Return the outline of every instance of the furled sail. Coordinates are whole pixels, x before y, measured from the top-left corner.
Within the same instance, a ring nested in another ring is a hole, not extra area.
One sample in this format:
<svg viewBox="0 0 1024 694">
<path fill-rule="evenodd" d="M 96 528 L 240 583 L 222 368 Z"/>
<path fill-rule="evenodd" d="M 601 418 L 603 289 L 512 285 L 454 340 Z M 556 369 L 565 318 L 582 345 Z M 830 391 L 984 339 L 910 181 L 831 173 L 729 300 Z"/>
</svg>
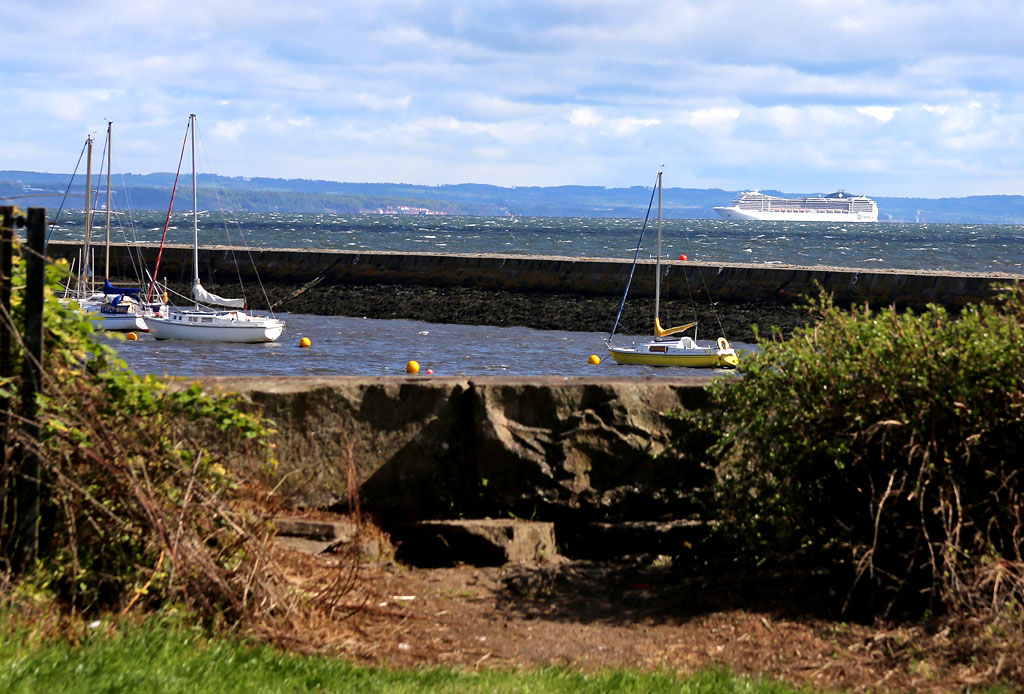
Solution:
<svg viewBox="0 0 1024 694">
<path fill-rule="evenodd" d="M 117 294 L 122 295 L 128 295 L 136 298 L 141 291 L 141 288 L 120 288 L 115 286 L 110 283 L 109 279 L 105 279 L 103 293 L 105 295 Z"/>
<path fill-rule="evenodd" d="M 655 335 L 658 337 L 663 337 L 678 333 L 694 327 L 698 324 L 695 322 L 688 323 L 684 325 L 666 329 L 661 326 L 659 317 L 655 315 Z"/>
<path fill-rule="evenodd" d="M 245 304 L 245 299 L 241 298 L 235 299 L 224 298 L 211 293 L 204 289 L 199 281 L 195 279 L 192 290 L 195 300 L 200 303 L 211 305 L 233 308 L 244 308 Z"/>
</svg>

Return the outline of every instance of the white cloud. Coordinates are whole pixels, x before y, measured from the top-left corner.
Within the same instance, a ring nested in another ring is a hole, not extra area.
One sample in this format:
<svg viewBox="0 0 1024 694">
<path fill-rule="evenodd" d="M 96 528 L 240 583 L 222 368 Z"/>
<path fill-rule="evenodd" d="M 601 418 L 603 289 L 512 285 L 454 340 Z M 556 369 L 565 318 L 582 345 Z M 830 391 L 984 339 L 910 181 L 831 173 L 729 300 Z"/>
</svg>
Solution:
<svg viewBox="0 0 1024 694">
<path fill-rule="evenodd" d="M 598 116 L 592 108 L 586 107 L 574 109 L 567 118 L 572 125 L 581 128 L 589 128 L 594 127 L 602 123 L 602 119 Z"/>
<path fill-rule="evenodd" d="M 656 118 L 638 118 L 632 116 L 616 119 L 612 123 L 612 129 L 615 134 L 622 137 L 630 137 L 636 134 L 640 129 L 653 127 L 658 125 L 662 122 Z"/>
<path fill-rule="evenodd" d="M 898 109 L 893 107 L 874 106 L 858 107 L 857 112 L 875 119 L 884 123 L 890 121 L 894 116 Z"/>
<path fill-rule="evenodd" d="M 70 93 L 45 93 L 32 95 L 32 100 L 36 106 L 43 106 L 50 117 L 66 121 L 76 121 L 80 119 L 84 109 L 93 101 Z"/>
<path fill-rule="evenodd" d="M 566 117 L 570 124 L 579 129 L 595 129 L 606 135 L 618 137 L 632 137 L 641 129 L 653 127 L 660 124 L 661 120 L 657 118 L 643 118 L 634 116 L 606 117 L 598 113 L 593 108 L 579 108 L 574 110 Z"/>
<path fill-rule="evenodd" d="M 550 183 L 635 184 L 662 160 L 684 183 L 817 190 L 823 177 L 876 193 L 1020 192 L 1005 172 L 1024 169 L 1024 60 L 1018 41 L 1024 30 L 1024 6 L 1004 0 L 963 3 L 952 0 L 790 0 L 774 4 L 744 0 L 561 0 L 490 3 L 390 0 L 344 5 L 319 0 L 291 5 L 260 0 L 156 1 L 133 3 L 64 1 L 44 6 L 29 0 L 11 0 L 4 8 L 9 31 L 0 51 L 4 84 L 18 103 L 5 120 L 6 138 L 19 144 L 4 159 L 8 168 L 59 170 L 70 167 L 85 133 L 101 130 L 104 117 L 117 122 L 122 163 L 128 171 L 165 170 L 191 111 L 211 125 L 225 173 L 334 178 L 450 182 L 472 174 L 480 182 L 528 185 Z"/>
<path fill-rule="evenodd" d="M 231 142 L 237 142 L 247 129 L 246 123 L 238 121 L 233 122 L 223 121 L 216 121 L 213 127 L 213 137 Z"/>
<path fill-rule="evenodd" d="M 741 116 L 741 109 L 732 107 L 712 107 L 710 108 L 696 109 L 683 115 L 680 121 L 697 128 L 712 128 L 731 125 Z"/>
</svg>

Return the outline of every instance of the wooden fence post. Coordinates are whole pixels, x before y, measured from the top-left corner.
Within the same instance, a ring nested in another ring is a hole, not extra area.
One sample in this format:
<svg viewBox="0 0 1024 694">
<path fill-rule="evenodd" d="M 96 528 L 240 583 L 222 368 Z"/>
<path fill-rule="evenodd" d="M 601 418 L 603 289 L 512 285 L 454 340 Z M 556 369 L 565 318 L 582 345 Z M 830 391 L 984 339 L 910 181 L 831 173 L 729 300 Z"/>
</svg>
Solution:
<svg viewBox="0 0 1024 694">
<path fill-rule="evenodd" d="M 14 375 L 11 360 L 11 341 L 14 328 L 10 311 L 10 304 L 12 281 L 12 250 L 14 215 L 14 207 L 4 206 L 0 208 L 0 378 L 9 379 Z M 10 399 L 5 395 L 0 395 L 0 475 L 5 476 L 0 481 L 0 487 L 5 492 L 0 500 L 0 550 L 5 555 L 13 536 L 13 524 L 16 518 L 13 491 L 8 485 L 13 482 L 8 464 L 9 415 Z"/>
<path fill-rule="evenodd" d="M 37 395 L 42 389 L 42 359 L 45 268 L 45 208 L 29 208 L 27 223 L 27 242 L 23 248 L 26 265 L 26 286 L 23 303 L 25 313 L 23 335 L 25 352 L 23 360 L 22 389 L 23 445 L 20 450 L 21 458 L 16 483 L 17 518 L 14 561 L 16 570 L 25 570 L 34 563 L 38 553 L 40 500 L 41 494 L 40 463 L 38 445 L 40 427 L 37 419 L 38 409 Z"/>
<path fill-rule="evenodd" d="M 11 338 L 10 310 L 11 290 L 13 227 L 14 223 L 13 208 L 8 206 L 0 207 L 0 378 L 11 376 L 10 352 Z M 5 407 L 0 409 L 0 413 L 7 411 Z"/>
</svg>

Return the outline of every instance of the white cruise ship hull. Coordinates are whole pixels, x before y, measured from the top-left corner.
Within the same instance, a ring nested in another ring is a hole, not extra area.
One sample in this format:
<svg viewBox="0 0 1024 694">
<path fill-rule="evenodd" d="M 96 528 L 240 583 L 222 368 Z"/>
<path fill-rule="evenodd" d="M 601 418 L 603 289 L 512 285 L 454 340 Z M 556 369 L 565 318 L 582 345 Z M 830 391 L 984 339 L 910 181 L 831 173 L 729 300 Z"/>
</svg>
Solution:
<svg viewBox="0 0 1024 694">
<path fill-rule="evenodd" d="M 804 212 L 782 211 L 763 211 L 743 209 L 734 206 L 730 207 L 714 207 L 715 211 L 722 217 L 729 220 L 746 221 L 793 221 L 816 222 L 877 222 L 877 214 L 843 212 L 808 211 Z"/>
</svg>

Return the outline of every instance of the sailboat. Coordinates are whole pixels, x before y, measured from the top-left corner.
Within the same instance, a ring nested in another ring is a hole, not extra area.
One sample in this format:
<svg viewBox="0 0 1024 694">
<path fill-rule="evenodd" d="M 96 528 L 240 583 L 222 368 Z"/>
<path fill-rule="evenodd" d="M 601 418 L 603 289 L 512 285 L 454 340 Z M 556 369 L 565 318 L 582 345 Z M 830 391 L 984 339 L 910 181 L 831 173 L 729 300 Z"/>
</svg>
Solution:
<svg viewBox="0 0 1024 694">
<path fill-rule="evenodd" d="M 730 368 L 738 365 L 738 357 L 724 336 L 709 344 L 698 343 L 695 339 L 681 333 L 696 328 L 697 323 L 693 322 L 670 328 L 663 328 L 660 321 L 660 304 L 662 269 L 662 171 L 657 172 L 656 186 L 658 197 L 657 247 L 655 283 L 654 338 L 630 346 L 616 346 L 612 344 L 629 288 L 628 282 L 613 329 L 606 342 L 610 356 L 619 364 L 659 366 L 679 366 L 695 368 L 707 368 L 711 367 Z M 639 241 L 630 275 L 631 280 L 637 263 L 640 247 Z M 644 237 L 642 229 L 640 240 Z"/>
<path fill-rule="evenodd" d="M 88 134 L 84 148 L 87 154 L 87 166 L 85 196 L 85 225 L 83 239 L 83 245 L 76 273 L 73 277 L 69 277 L 61 301 L 67 304 L 75 303 L 81 311 L 88 313 L 97 310 L 104 298 L 103 294 L 94 292 L 91 281 L 90 270 L 92 219 L 93 215 L 92 206 L 92 170 L 93 140 L 92 136 Z"/>
<path fill-rule="evenodd" d="M 144 302 L 140 300 L 141 287 L 131 288 L 113 286 L 110 281 L 110 240 L 112 207 L 111 190 L 112 122 L 108 122 L 106 145 L 107 178 L 106 185 L 106 237 L 104 271 L 104 287 L 97 292 L 92 282 L 91 241 L 93 213 L 92 204 L 92 161 L 93 141 L 91 135 L 86 139 L 87 159 L 85 229 L 82 256 L 73 290 L 69 281 L 65 298 L 77 303 L 79 308 L 99 331 L 144 332 L 149 330 L 144 318 L 157 316 L 167 308 L 162 302 Z"/>
<path fill-rule="evenodd" d="M 199 239 L 196 168 L 195 161 L 195 114 L 190 114 L 185 140 L 191 137 L 192 170 L 193 228 L 194 233 L 192 291 L 195 306 L 187 308 L 171 307 L 166 316 L 155 317 L 147 320 L 150 332 L 158 341 L 170 339 L 214 342 L 253 343 L 273 342 L 281 336 L 286 324 L 273 316 L 262 316 L 253 314 L 247 309 L 245 299 L 220 297 L 207 291 L 202 285 L 199 278 Z M 152 275 L 157 276 L 158 266 Z M 165 225 L 164 240 L 166 236 L 167 225 Z M 161 241 L 161 253 L 165 243 Z"/>
</svg>

